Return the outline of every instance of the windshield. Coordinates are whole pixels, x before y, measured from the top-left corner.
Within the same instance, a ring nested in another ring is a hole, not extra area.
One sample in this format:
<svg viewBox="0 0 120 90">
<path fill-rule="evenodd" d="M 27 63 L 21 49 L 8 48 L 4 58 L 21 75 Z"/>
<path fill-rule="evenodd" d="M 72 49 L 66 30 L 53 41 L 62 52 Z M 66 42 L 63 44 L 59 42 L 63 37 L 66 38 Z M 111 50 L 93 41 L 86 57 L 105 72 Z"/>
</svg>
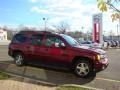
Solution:
<svg viewBox="0 0 120 90">
<path fill-rule="evenodd" d="M 62 35 L 64 34 L 60 35 L 72 46 L 76 46 L 80 44 L 73 38 L 67 35 Z"/>
</svg>

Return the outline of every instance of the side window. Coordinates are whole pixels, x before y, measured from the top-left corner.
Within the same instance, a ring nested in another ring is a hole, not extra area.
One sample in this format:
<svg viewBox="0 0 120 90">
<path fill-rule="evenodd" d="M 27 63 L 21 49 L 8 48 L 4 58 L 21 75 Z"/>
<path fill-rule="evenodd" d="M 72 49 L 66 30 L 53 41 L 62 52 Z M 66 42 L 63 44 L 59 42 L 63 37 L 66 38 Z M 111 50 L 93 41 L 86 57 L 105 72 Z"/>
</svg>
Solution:
<svg viewBox="0 0 120 90">
<path fill-rule="evenodd" d="M 26 42 L 27 37 L 26 37 L 22 34 L 16 34 L 13 39 L 12 42 L 15 43 L 22 43 Z"/>
<path fill-rule="evenodd" d="M 60 44 L 63 43 L 58 37 L 52 36 L 48 36 L 46 37 L 45 46 L 50 47 L 59 47 Z"/>
<path fill-rule="evenodd" d="M 34 45 L 41 45 L 42 43 L 43 36 L 41 35 L 33 35 L 31 39 L 31 44 Z"/>
</svg>

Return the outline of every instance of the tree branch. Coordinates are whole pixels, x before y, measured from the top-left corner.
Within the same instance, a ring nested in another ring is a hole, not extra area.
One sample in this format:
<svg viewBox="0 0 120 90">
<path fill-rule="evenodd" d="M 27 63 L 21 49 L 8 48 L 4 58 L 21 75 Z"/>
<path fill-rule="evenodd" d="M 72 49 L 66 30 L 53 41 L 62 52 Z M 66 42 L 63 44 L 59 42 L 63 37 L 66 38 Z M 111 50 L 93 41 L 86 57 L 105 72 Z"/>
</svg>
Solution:
<svg viewBox="0 0 120 90">
<path fill-rule="evenodd" d="M 109 2 L 106 2 L 107 6 L 108 5 L 114 10 L 120 13 L 120 10 L 115 7 L 114 5 Z"/>
</svg>

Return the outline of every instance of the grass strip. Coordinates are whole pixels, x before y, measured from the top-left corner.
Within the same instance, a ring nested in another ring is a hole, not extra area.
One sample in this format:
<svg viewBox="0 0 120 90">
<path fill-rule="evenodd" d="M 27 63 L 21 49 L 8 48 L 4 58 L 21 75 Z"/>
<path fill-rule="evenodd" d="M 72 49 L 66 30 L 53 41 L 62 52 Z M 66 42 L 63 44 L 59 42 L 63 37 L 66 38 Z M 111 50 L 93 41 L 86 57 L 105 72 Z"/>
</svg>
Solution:
<svg viewBox="0 0 120 90">
<path fill-rule="evenodd" d="M 7 74 L 1 71 L 0 72 L 0 80 L 2 80 L 10 78 L 10 75 Z"/>
</svg>

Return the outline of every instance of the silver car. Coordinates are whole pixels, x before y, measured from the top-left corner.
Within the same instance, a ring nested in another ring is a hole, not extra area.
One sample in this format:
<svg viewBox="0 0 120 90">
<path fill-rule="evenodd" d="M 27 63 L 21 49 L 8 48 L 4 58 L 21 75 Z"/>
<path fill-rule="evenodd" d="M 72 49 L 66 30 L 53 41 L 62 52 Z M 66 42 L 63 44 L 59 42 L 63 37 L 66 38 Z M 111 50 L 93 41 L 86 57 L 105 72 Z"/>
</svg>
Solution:
<svg viewBox="0 0 120 90">
<path fill-rule="evenodd" d="M 96 48 L 102 49 L 102 44 L 96 43 L 97 42 L 88 41 L 84 41 L 79 43 L 83 46 L 86 46 Z"/>
</svg>

